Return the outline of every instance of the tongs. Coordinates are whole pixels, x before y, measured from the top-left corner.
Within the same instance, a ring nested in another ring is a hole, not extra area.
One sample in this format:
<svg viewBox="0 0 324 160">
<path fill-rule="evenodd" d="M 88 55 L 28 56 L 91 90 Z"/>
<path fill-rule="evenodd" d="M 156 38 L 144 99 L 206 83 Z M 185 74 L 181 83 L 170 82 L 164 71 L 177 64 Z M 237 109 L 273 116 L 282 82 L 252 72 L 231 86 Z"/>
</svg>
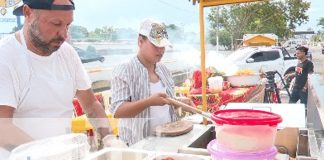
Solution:
<svg viewBox="0 0 324 160">
<path fill-rule="evenodd" d="M 210 114 L 212 113 L 205 112 L 198 109 L 194 107 L 182 102 L 172 98 L 168 98 L 169 101 L 170 99 L 170 101 L 178 106 L 179 106 L 183 108 L 185 108 L 192 111 L 193 112 L 198 114 L 202 116 L 211 120 L 212 115 Z"/>
</svg>

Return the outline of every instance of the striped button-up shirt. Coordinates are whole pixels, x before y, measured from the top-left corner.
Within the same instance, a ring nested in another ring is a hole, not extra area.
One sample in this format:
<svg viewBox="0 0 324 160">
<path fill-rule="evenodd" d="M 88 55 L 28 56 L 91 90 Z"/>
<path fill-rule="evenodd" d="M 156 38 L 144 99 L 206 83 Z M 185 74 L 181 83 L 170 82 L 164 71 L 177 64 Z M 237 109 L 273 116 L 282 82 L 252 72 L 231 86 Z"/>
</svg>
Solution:
<svg viewBox="0 0 324 160">
<path fill-rule="evenodd" d="M 139 60 L 138 57 L 134 57 L 128 62 L 120 65 L 113 70 L 113 76 L 111 82 L 112 97 L 111 108 L 110 108 L 112 113 L 115 114 L 116 110 L 125 102 L 129 102 L 136 101 L 147 98 L 151 96 L 150 87 L 150 82 L 149 78 L 148 71 L 144 66 Z M 125 118 L 119 119 L 119 135 L 121 139 L 131 145 L 148 136 L 151 130 L 150 125 L 150 118 L 154 118 L 150 116 L 150 106 L 133 118 Z M 166 90 L 167 95 L 174 98 L 174 83 L 171 75 L 166 66 L 161 63 L 157 63 L 155 70 Z M 169 111 L 170 111 L 171 120 L 173 121 L 177 120 L 177 116 L 174 107 L 170 107 Z"/>
</svg>

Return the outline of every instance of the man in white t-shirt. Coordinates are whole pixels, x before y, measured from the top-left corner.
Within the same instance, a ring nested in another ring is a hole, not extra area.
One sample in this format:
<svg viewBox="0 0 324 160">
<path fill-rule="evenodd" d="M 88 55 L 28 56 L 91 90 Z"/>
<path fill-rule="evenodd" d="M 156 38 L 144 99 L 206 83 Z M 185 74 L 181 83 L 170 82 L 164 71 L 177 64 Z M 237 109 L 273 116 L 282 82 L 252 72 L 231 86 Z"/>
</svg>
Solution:
<svg viewBox="0 0 324 160">
<path fill-rule="evenodd" d="M 72 101 L 75 96 L 78 98 L 89 118 L 93 118 L 98 121 L 92 121 L 92 123 L 102 137 L 110 133 L 110 129 L 108 125 L 108 120 L 101 104 L 97 101 L 91 88 L 91 83 L 78 55 L 72 46 L 65 42 L 68 33 L 68 29 L 73 20 L 73 16 L 74 4 L 72 0 L 23 0 L 24 4 L 23 9 L 23 13 L 25 17 L 25 21 L 23 29 L 5 38 L 0 41 L 0 130 L 0 146 L 9 150 L 18 145 L 37 139 L 68 133 L 73 112 L 73 106 Z"/>
</svg>

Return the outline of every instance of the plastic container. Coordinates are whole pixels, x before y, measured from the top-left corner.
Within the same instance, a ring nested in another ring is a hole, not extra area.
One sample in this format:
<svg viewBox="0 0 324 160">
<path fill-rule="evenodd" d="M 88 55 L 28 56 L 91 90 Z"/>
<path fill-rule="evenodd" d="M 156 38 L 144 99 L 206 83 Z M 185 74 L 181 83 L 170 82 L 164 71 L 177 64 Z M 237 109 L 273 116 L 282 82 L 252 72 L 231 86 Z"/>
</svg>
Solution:
<svg viewBox="0 0 324 160">
<path fill-rule="evenodd" d="M 175 153 L 167 152 L 159 152 L 143 150 L 134 149 L 126 148 L 118 148 L 108 147 L 110 148 L 105 148 L 88 156 L 83 160 L 170 160 L 168 159 L 177 160 L 210 160 L 209 156 L 196 155 L 188 154 Z"/>
<path fill-rule="evenodd" d="M 209 88 L 213 94 L 213 92 L 218 92 L 223 90 L 223 77 L 219 76 L 214 76 L 216 77 L 212 77 L 208 78 L 208 82 Z"/>
<path fill-rule="evenodd" d="M 9 160 L 29 160 L 27 159 L 34 160 L 80 160 L 85 158 L 89 152 L 90 147 L 87 141 L 87 135 L 80 133 L 78 134 L 70 134 L 53 137 L 32 141 L 21 145 L 12 150 Z"/>
<path fill-rule="evenodd" d="M 216 140 L 212 140 L 207 146 L 207 149 L 209 153 L 210 153 L 213 160 L 274 160 L 277 153 L 277 151 L 275 147 L 274 146 L 267 150 L 256 152 L 237 152 L 224 149 L 218 146 Z"/>
<path fill-rule="evenodd" d="M 198 155 L 187 154 L 175 153 L 159 152 L 156 152 L 156 155 L 152 157 L 147 159 L 148 160 L 210 160 L 210 157 L 206 156 Z"/>
<path fill-rule="evenodd" d="M 88 142 L 90 146 L 90 152 L 94 152 L 98 150 L 98 148 L 95 136 L 94 135 L 93 129 L 89 129 L 87 132 Z"/>
<path fill-rule="evenodd" d="M 226 76 L 228 82 L 229 81 L 231 85 L 231 86 L 236 87 L 243 87 L 252 86 L 260 84 L 260 74 L 253 74 L 249 75 L 236 75 Z"/>
<path fill-rule="evenodd" d="M 256 152 L 265 150 L 269 149 L 273 147 L 277 130 L 277 126 L 282 120 L 281 116 L 270 112 L 262 111 L 258 110 L 242 109 L 231 109 L 229 110 L 220 110 L 213 113 L 212 119 L 215 124 L 216 134 L 217 143 L 219 147 L 230 150 L 234 150 L 240 152 Z"/>
<path fill-rule="evenodd" d="M 125 149 L 115 148 L 105 148 L 95 153 L 91 155 L 90 155 L 83 160 L 141 160 L 148 159 L 151 153 L 149 152 L 144 151 L 140 150 Z"/>
</svg>

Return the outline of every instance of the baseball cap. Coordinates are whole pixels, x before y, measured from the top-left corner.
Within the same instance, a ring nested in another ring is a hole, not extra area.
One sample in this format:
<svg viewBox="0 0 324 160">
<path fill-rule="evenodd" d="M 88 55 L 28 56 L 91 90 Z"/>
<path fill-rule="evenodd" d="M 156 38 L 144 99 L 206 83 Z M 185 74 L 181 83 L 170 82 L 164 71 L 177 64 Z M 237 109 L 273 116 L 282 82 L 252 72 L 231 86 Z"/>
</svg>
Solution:
<svg viewBox="0 0 324 160">
<path fill-rule="evenodd" d="M 23 15 L 23 8 L 24 4 L 28 5 L 30 8 L 34 9 L 51 10 L 62 10 L 64 11 L 73 10 L 75 9 L 74 2 L 71 0 L 69 0 L 71 4 L 72 5 L 63 5 L 53 4 L 54 0 L 23 0 L 23 5 L 19 6 L 18 8 L 14 9 L 13 14 L 18 16 Z"/>
<path fill-rule="evenodd" d="M 172 44 L 169 42 L 165 24 L 156 20 L 152 19 L 145 19 L 145 20 L 141 22 L 140 26 L 139 33 L 140 34 L 147 37 L 151 43 L 158 47 L 172 47 Z"/>
<path fill-rule="evenodd" d="M 74 4 L 72 0 L 68 0 L 70 1 L 72 5 L 63 5 L 53 4 L 54 0 L 23 0 L 23 3 L 29 6 L 30 8 L 35 9 L 53 10 L 73 10 L 75 9 Z"/>
</svg>

